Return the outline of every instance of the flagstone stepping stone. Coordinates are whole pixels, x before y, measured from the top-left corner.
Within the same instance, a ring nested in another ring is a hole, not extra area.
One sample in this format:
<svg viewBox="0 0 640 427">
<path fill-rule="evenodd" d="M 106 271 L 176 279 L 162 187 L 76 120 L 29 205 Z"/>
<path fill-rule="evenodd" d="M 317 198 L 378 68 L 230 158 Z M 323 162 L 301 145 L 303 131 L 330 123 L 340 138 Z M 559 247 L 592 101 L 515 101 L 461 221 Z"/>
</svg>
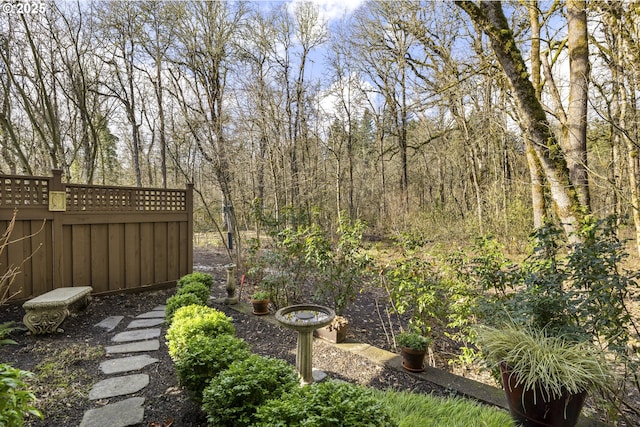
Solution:
<svg viewBox="0 0 640 427">
<path fill-rule="evenodd" d="M 104 347 L 107 354 L 123 353 L 129 353 L 151 351 L 155 351 L 160 348 L 160 344 L 159 340 L 147 340 L 143 341 L 133 342 L 128 343 Z"/>
<path fill-rule="evenodd" d="M 144 403 L 145 399 L 141 397 L 135 397 L 109 404 L 97 409 L 91 409 L 84 414 L 80 427 L 124 427 L 141 424 L 144 418 Z"/>
<path fill-rule="evenodd" d="M 152 310 L 152 311 L 140 314 L 141 315 L 136 316 L 137 319 L 152 318 L 162 318 L 166 317 L 164 311 L 156 310 Z"/>
<path fill-rule="evenodd" d="M 132 374 L 134 375 L 129 375 L 106 379 L 95 384 L 89 392 L 89 400 L 104 399 L 117 396 L 121 396 L 134 393 L 146 387 L 149 383 L 149 374 Z"/>
<path fill-rule="evenodd" d="M 134 320 L 127 325 L 127 329 L 142 328 L 147 328 L 164 324 L 165 320 L 163 319 L 155 318 L 151 318 L 149 319 L 142 319 Z"/>
<path fill-rule="evenodd" d="M 100 363 L 100 368 L 104 374 L 110 374 L 132 371 L 141 369 L 151 364 L 159 362 L 159 360 L 146 355 L 138 355 L 104 361 Z"/>
<path fill-rule="evenodd" d="M 98 327 L 104 329 L 108 332 L 113 331 L 111 330 L 115 329 L 124 317 L 125 316 L 111 316 L 106 318 L 93 326 Z"/>
<path fill-rule="evenodd" d="M 166 309 L 166 305 L 162 304 L 164 305 L 159 305 L 154 308 L 153 307 L 153 311 L 163 311 L 163 313 Z"/>
<path fill-rule="evenodd" d="M 138 341 L 157 338 L 160 336 L 161 332 L 160 328 L 151 328 L 147 329 L 142 329 L 127 331 L 119 333 L 112 337 L 111 341 L 117 342 Z"/>
</svg>

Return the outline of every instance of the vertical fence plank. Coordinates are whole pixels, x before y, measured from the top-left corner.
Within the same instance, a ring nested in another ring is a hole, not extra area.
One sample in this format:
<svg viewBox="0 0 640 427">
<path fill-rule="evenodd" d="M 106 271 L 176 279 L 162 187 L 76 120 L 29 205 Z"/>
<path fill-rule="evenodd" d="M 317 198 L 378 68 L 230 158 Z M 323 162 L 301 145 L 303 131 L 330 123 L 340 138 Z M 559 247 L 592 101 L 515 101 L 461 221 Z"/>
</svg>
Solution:
<svg viewBox="0 0 640 427">
<path fill-rule="evenodd" d="M 31 279 L 32 283 L 32 287 L 39 284 L 46 289 L 52 289 L 51 286 L 47 279 L 50 276 L 48 268 L 48 261 L 49 256 L 47 244 L 47 235 L 50 234 L 51 227 L 51 223 L 36 220 L 31 222 L 31 226 L 32 232 L 37 233 L 31 238 L 32 242 L 32 251 L 31 255 L 32 259 L 32 275 Z"/>
<path fill-rule="evenodd" d="M 141 285 L 144 286 L 149 285 L 154 283 L 154 265 L 155 261 L 154 244 L 154 228 L 152 223 L 144 223 L 140 225 L 140 241 L 141 247 L 140 251 L 141 259 L 140 266 L 141 264 Z"/>
<path fill-rule="evenodd" d="M 179 241 L 178 245 L 179 251 L 179 272 L 178 277 L 191 273 L 192 267 L 192 263 L 188 265 L 188 260 L 187 251 L 191 250 L 189 244 L 188 240 L 193 240 L 192 236 L 188 232 L 188 224 L 185 222 L 179 222 Z"/>
<path fill-rule="evenodd" d="M 137 288 L 142 286 L 141 277 L 141 247 L 140 224 L 136 223 L 125 224 L 125 243 L 124 247 L 125 251 L 125 288 Z"/>
<path fill-rule="evenodd" d="M 179 228 L 179 224 L 176 222 L 171 222 L 167 224 L 167 258 L 167 280 L 180 276 L 179 262 L 180 252 L 179 241 L 180 243 Z"/>
<path fill-rule="evenodd" d="M 109 224 L 108 229 L 108 239 L 109 245 L 108 249 L 109 271 L 109 291 L 121 290 L 125 288 L 125 271 L 124 228 L 124 224 Z"/>
<path fill-rule="evenodd" d="M 11 269 L 20 266 L 23 260 L 24 246 L 24 241 L 21 239 L 17 239 L 16 236 L 21 236 L 24 234 L 22 221 L 16 221 L 13 230 L 10 240 L 12 242 L 7 247 L 8 256 L 7 259 L 7 267 Z M 24 287 L 24 276 L 19 272 L 18 272 L 10 289 L 10 294 L 12 295 L 16 294 L 20 298 L 30 297 L 36 290 Z"/>
<path fill-rule="evenodd" d="M 154 223 L 154 250 L 155 254 L 154 261 L 155 262 L 154 277 L 155 282 L 160 283 L 168 280 L 167 271 L 167 223 Z"/>
<path fill-rule="evenodd" d="M 82 224 L 77 224 L 72 226 L 71 239 L 71 250 L 73 259 L 72 262 L 72 286 L 85 286 L 91 283 L 91 256 L 90 233 L 90 225 Z"/>
<path fill-rule="evenodd" d="M 104 224 L 94 224 L 90 226 L 91 265 L 91 285 L 96 293 L 101 292 L 105 292 L 109 290 L 109 242 L 108 225 Z"/>
</svg>

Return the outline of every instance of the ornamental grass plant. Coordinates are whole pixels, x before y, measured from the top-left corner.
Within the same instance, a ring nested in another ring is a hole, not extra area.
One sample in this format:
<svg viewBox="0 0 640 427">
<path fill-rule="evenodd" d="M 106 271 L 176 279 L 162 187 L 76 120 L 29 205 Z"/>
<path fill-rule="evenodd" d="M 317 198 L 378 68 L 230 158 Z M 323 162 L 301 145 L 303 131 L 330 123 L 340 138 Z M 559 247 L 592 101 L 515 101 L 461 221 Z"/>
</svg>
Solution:
<svg viewBox="0 0 640 427">
<path fill-rule="evenodd" d="M 492 367 L 497 367 L 501 364 L 505 364 L 518 383 L 523 385 L 525 390 L 540 390 L 544 402 L 560 398 L 565 391 L 575 395 L 596 387 L 604 387 L 611 381 L 611 376 L 606 367 L 603 354 L 588 342 L 577 342 L 569 340 L 563 336 L 548 336 L 545 331 L 523 326 L 508 324 L 501 328 L 481 327 L 477 328 L 478 342 L 483 356 Z"/>
</svg>

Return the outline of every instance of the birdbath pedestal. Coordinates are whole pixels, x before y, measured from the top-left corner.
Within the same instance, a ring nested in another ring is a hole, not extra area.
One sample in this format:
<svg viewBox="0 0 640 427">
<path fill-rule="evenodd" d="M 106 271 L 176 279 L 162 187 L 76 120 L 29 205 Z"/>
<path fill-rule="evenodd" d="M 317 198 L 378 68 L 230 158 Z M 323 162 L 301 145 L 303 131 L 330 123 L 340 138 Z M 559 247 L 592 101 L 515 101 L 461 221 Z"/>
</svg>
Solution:
<svg viewBox="0 0 640 427">
<path fill-rule="evenodd" d="M 314 381 L 312 365 L 312 354 L 313 330 L 326 326 L 331 323 L 335 316 L 335 312 L 327 307 L 311 304 L 301 304 L 282 308 L 275 313 L 276 320 L 284 326 L 298 331 L 296 361 L 296 367 L 300 375 L 302 385 L 310 384 Z"/>
</svg>

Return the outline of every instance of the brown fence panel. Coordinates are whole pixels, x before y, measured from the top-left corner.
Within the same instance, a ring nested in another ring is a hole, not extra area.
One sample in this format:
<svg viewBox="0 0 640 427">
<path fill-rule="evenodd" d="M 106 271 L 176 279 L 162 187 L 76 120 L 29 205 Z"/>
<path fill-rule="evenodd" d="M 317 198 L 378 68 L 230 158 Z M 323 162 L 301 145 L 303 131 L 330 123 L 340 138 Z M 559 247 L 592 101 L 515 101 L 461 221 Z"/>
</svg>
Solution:
<svg viewBox="0 0 640 427">
<path fill-rule="evenodd" d="M 17 299 L 31 298 L 61 286 L 93 286 L 95 294 L 110 293 L 149 287 L 158 287 L 170 284 L 183 275 L 192 272 L 192 188 L 189 184 L 185 190 L 123 187 L 89 186 L 62 183 L 60 171 L 54 171 L 53 177 L 33 177 L 0 175 L 0 234 L 8 228 L 15 211 L 16 218 L 10 244 L 0 253 L 0 274 L 5 273 L 10 265 L 21 266 L 21 272 L 11 288 Z"/>
</svg>

